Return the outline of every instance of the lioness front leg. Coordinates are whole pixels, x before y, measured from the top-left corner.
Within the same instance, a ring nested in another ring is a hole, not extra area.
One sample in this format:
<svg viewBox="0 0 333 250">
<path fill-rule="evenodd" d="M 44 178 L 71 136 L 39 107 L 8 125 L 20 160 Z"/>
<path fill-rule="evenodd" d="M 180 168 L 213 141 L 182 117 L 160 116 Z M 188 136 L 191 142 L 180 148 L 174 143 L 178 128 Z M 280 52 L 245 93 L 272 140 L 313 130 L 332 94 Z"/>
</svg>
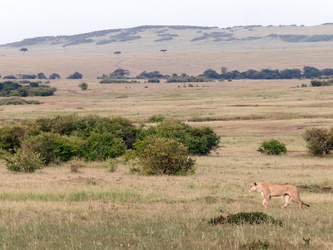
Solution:
<svg viewBox="0 0 333 250">
<path fill-rule="evenodd" d="M 266 210 L 268 208 L 269 200 L 270 200 L 270 196 L 265 197 L 267 196 L 265 196 L 263 202 L 261 203 L 265 206 Z"/>
</svg>

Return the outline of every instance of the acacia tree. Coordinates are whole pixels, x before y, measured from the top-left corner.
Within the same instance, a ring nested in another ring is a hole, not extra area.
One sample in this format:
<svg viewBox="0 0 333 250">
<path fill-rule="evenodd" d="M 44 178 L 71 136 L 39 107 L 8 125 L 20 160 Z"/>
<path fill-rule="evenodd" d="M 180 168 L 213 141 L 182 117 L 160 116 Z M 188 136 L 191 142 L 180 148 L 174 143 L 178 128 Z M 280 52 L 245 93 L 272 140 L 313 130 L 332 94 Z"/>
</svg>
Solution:
<svg viewBox="0 0 333 250">
<path fill-rule="evenodd" d="M 161 49 L 160 51 L 164 53 L 165 55 L 167 51 L 167 50 L 168 49 Z"/>
<path fill-rule="evenodd" d="M 118 57 L 121 53 L 120 51 L 116 51 L 113 53 L 117 55 L 117 59 Z"/>
<path fill-rule="evenodd" d="M 27 53 L 28 49 L 26 48 L 22 48 L 19 50 L 23 52 L 23 54 L 24 56 L 26 51 Z"/>
</svg>

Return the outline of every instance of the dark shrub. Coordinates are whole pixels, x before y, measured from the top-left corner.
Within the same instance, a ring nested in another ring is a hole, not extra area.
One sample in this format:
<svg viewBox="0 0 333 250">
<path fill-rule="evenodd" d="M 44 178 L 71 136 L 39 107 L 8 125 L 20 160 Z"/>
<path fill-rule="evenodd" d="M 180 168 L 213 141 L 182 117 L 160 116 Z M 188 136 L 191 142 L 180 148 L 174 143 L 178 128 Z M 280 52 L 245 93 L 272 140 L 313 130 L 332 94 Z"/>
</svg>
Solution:
<svg viewBox="0 0 333 250">
<path fill-rule="evenodd" d="M 160 80 L 155 78 L 151 79 L 147 79 L 149 80 L 146 82 L 151 83 L 160 83 Z"/>
<path fill-rule="evenodd" d="M 274 219 L 273 217 L 261 212 L 239 212 L 241 213 L 234 214 L 230 214 L 226 217 L 222 216 L 222 215 L 215 218 L 212 218 L 209 222 L 209 224 L 214 224 L 212 225 L 221 224 L 234 224 L 239 225 L 247 223 L 250 224 L 259 224 L 266 223 L 275 224 L 281 226 L 282 226 L 282 221 Z"/>
<path fill-rule="evenodd" d="M 68 79 L 82 79 L 83 75 L 78 72 L 76 72 L 71 75 L 66 78 Z"/>
<path fill-rule="evenodd" d="M 52 96 L 56 90 L 56 88 L 53 88 L 49 86 L 45 85 L 41 85 L 38 87 L 32 87 L 27 90 L 29 96 Z"/>
<path fill-rule="evenodd" d="M 82 83 L 80 83 L 79 86 L 81 89 L 82 90 L 87 90 L 88 88 L 88 84 L 84 82 Z"/>
<path fill-rule="evenodd" d="M 38 79 L 47 79 L 44 73 L 38 73 L 37 76 Z"/>
<path fill-rule="evenodd" d="M 62 77 L 60 75 L 56 73 L 52 73 L 51 75 L 50 73 L 49 79 L 59 79 Z"/>
</svg>

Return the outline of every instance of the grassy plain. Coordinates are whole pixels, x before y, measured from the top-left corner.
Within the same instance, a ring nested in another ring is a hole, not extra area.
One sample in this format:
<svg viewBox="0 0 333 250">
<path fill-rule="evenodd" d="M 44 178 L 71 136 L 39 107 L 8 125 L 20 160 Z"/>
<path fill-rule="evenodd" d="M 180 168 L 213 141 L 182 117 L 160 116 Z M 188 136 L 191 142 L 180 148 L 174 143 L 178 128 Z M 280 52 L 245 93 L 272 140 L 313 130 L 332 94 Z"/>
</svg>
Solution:
<svg viewBox="0 0 333 250">
<path fill-rule="evenodd" d="M 211 126 L 221 137 L 220 148 L 209 156 L 197 157 L 197 174 L 190 176 L 141 176 L 129 174 L 129 170 L 133 163 L 125 163 L 120 158 L 115 172 L 109 172 L 107 163 L 91 163 L 74 174 L 70 170 L 70 164 L 48 167 L 34 174 L 15 174 L 8 171 L 2 163 L 0 170 L 0 244 L 3 249 L 220 249 L 248 249 L 266 242 L 270 249 L 333 249 L 333 208 L 332 192 L 302 190 L 301 199 L 312 207 L 300 210 L 295 202 L 285 209 L 279 208 L 283 202 L 281 198 L 273 198 L 270 209 L 266 210 L 262 207 L 260 193 L 247 193 L 247 187 L 253 181 L 261 181 L 325 187 L 333 187 L 332 156 L 314 157 L 308 156 L 302 135 L 307 127 L 330 127 L 332 123 L 333 87 L 300 87 L 309 84 L 309 80 L 242 80 L 227 82 L 194 83 L 192 88 L 182 83 L 171 83 L 149 84 L 144 82 L 133 84 L 101 84 L 93 77 L 101 73 L 97 69 L 84 80 L 51 80 L 50 85 L 58 88 L 55 96 L 45 98 L 39 97 L 28 98 L 41 101 L 43 105 L 0 106 L 1 125 L 23 122 L 22 120 L 48 116 L 75 113 L 82 115 L 94 113 L 104 116 L 123 116 L 138 124 L 147 121 L 150 116 L 158 114 L 188 122 L 191 126 Z M 271 225 L 227 225 L 213 226 L 208 224 L 209 220 L 220 215 L 257 211 L 266 213 L 284 222 L 282 227 Z M 256 151 L 263 140 L 275 138 L 286 144 L 289 154 L 282 156 L 264 156 Z M 83 81 L 88 82 L 88 90 L 83 91 L 77 86 Z M 40 67 L 35 68 L 27 62 L 25 65 L 38 74 Z M 55 73 L 67 73 L 66 64 Z M 21 64 L 13 59 L 13 63 Z"/>
<path fill-rule="evenodd" d="M 20 74 L 36 74 L 42 71 L 47 77 L 52 73 L 59 73 L 63 79 L 77 71 L 84 75 L 84 79 L 95 80 L 99 76 L 113 72 L 116 68 L 122 68 L 130 71 L 131 77 L 136 76 L 144 71 L 148 72 L 157 70 L 164 74 L 171 74 L 175 73 L 180 74 L 185 73 L 189 75 L 198 75 L 210 68 L 220 72 L 221 67 L 226 67 L 231 71 L 233 70 L 246 71 L 250 69 L 261 70 L 266 68 L 283 70 L 296 68 L 301 69 L 305 66 L 312 66 L 321 69 L 328 68 L 332 68 L 333 60 L 333 48 L 301 48 L 297 49 L 238 50 L 231 51 L 222 49 L 211 51 L 170 51 L 165 54 L 158 52 L 130 52 L 121 54 L 119 57 L 113 54 L 113 50 L 98 54 L 85 54 L 83 50 L 80 54 L 59 54 L 35 55 L 32 51 L 24 56 L 20 54 L 15 56 L 1 56 L 0 65 L 0 72 L 1 76 Z"/>
</svg>

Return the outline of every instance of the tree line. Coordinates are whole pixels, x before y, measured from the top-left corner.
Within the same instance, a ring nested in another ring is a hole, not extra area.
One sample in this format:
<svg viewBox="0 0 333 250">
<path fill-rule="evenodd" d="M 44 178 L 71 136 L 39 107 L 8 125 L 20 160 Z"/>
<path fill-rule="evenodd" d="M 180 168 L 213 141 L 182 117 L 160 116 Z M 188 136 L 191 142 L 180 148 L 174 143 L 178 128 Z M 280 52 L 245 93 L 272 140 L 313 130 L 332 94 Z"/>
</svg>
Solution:
<svg viewBox="0 0 333 250">
<path fill-rule="evenodd" d="M 229 71 L 224 67 L 221 68 L 221 73 L 219 73 L 213 69 L 209 69 L 203 72 L 202 76 L 212 79 L 298 79 L 305 78 L 307 79 L 325 77 L 329 77 L 333 76 L 333 69 L 328 68 L 321 70 L 311 66 L 303 66 L 303 70 L 297 69 L 288 69 L 280 70 L 276 69 L 274 70 L 266 68 L 259 71 L 251 69 L 241 72 L 237 70 Z"/>
<path fill-rule="evenodd" d="M 169 82 L 205 82 L 215 80 L 222 80 L 245 79 L 300 79 L 304 78 L 308 79 L 317 78 L 329 78 L 333 76 L 333 69 L 328 68 L 321 70 L 311 66 L 304 66 L 302 70 L 300 69 L 286 69 L 282 70 L 274 69 L 268 69 L 256 70 L 250 69 L 246 71 L 241 72 L 237 70 L 229 71 L 226 67 L 222 67 L 219 74 L 216 70 L 210 69 L 205 70 L 203 73 L 196 76 L 190 76 L 185 73 L 179 75 L 175 73 L 171 75 L 165 75 L 157 71 L 153 71 L 149 72 L 145 71 L 141 72 L 138 76 L 130 77 L 130 73 L 129 70 L 119 68 L 113 72 L 108 74 L 104 74 L 100 77 L 97 78 L 102 80 L 100 83 L 114 83 L 113 79 L 165 79 Z"/>
<path fill-rule="evenodd" d="M 0 96 L 2 97 L 17 96 L 21 97 L 32 96 L 49 96 L 53 95 L 57 88 L 53 88 L 47 85 L 40 84 L 40 82 L 29 82 L 28 84 L 22 85 L 14 81 L 6 81 L 1 83 L 0 84 Z"/>
<path fill-rule="evenodd" d="M 52 73 L 47 77 L 43 72 L 36 74 L 26 74 L 8 75 L 4 76 L 3 79 L 8 80 L 14 80 L 19 79 L 32 80 L 37 79 L 41 80 L 50 79 L 61 79 L 61 76 L 57 73 Z M 74 72 L 74 73 L 68 76 L 67 79 L 82 79 L 83 77 L 83 75 L 82 74 L 78 72 Z M 1 79 L 1 74 L 0 77 Z"/>
</svg>

